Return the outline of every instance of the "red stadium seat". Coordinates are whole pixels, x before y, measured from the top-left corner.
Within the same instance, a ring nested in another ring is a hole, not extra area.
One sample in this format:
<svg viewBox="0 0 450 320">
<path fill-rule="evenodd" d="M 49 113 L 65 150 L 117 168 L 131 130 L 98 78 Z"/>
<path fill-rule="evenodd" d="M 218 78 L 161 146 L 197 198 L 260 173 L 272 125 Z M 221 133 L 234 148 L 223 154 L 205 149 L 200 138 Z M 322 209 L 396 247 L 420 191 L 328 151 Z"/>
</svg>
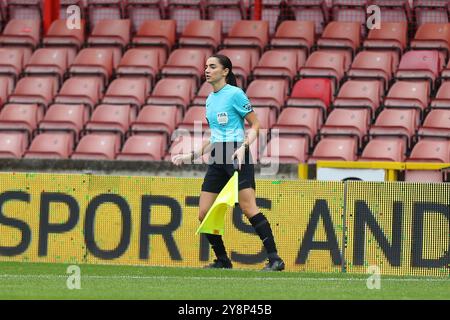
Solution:
<svg viewBox="0 0 450 320">
<path fill-rule="evenodd" d="M 235 22 L 246 19 L 246 8 L 244 8 L 244 2 L 241 0 L 205 0 L 205 10 L 206 18 L 211 20 L 215 20 L 222 21 L 223 34 L 228 34 Z"/>
<path fill-rule="evenodd" d="M 367 135 L 369 127 L 370 112 L 366 109 L 334 109 L 328 116 L 325 123 L 321 128 L 319 132 L 320 136 L 347 136 L 355 138 L 358 143 L 358 147 L 361 147 L 363 142 L 363 138 Z"/>
<path fill-rule="evenodd" d="M 264 164 L 269 163 L 305 163 L 308 158 L 307 154 L 308 150 L 308 143 L 306 137 L 287 135 L 281 135 L 276 137 L 272 137 L 264 151 L 260 161 Z"/>
<path fill-rule="evenodd" d="M 290 87 L 291 87 L 293 79 L 297 73 L 298 67 L 297 55 L 295 51 L 275 50 L 271 50 L 265 52 L 262 56 L 257 65 L 253 70 L 252 74 L 254 78 L 269 78 L 282 79 L 286 80 Z"/>
<path fill-rule="evenodd" d="M 179 77 L 191 77 L 195 79 L 197 87 L 199 87 L 204 74 L 204 70 L 206 62 L 206 56 L 204 51 L 200 49 L 181 48 L 175 50 L 171 53 L 167 62 L 161 69 L 161 75 L 164 77 L 172 77 L 170 76 Z"/>
<path fill-rule="evenodd" d="M 13 86 L 10 81 L 10 77 L 0 76 L 0 106 L 2 106 L 7 100 L 8 95 L 10 95 L 12 91 L 13 87 Z"/>
<path fill-rule="evenodd" d="M 322 124 L 322 115 L 319 109 L 307 108 L 293 108 L 289 107 L 284 109 L 279 116 L 276 123 L 272 128 L 272 133 L 274 129 L 278 130 L 280 134 L 285 134 L 287 133 L 295 135 L 299 135 L 308 137 L 308 144 L 309 148 L 312 148 L 314 140 L 314 138 L 317 134 L 319 129 Z"/>
<path fill-rule="evenodd" d="M 57 91 L 54 79 L 46 77 L 40 77 L 37 76 L 33 77 L 28 77 L 22 78 L 18 81 L 13 93 L 8 97 L 8 103 L 26 103 L 37 104 L 44 109 L 52 102 L 53 98 Z"/>
<path fill-rule="evenodd" d="M 28 139 L 24 141 L 30 142 L 33 135 L 34 130 L 36 129 L 39 122 L 43 117 L 42 109 L 39 109 L 38 104 L 7 104 L 1 109 L 0 116 L 0 131 L 17 131 L 25 133 Z"/>
<path fill-rule="evenodd" d="M 142 25 L 144 23 L 147 21 L 163 19 L 164 15 L 164 3 L 159 0 L 127 0 L 125 7 L 126 16 L 131 20 L 132 24 L 132 32 L 136 33 Z"/>
<path fill-rule="evenodd" d="M 386 97 L 384 103 L 385 107 L 406 108 L 413 108 L 418 110 L 422 113 L 428 107 L 429 103 L 430 95 L 430 91 L 429 82 L 425 81 L 398 81 L 393 84 Z"/>
<path fill-rule="evenodd" d="M 81 131 L 88 120 L 89 119 L 89 115 L 86 108 L 81 104 L 52 104 L 49 108 L 44 117 L 42 121 L 40 121 L 38 128 L 40 132 L 51 131 L 55 131 L 72 132 L 74 139 L 74 143 L 78 142 L 77 141 Z"/>
<path fill-rule="evenodd" d="M 136 116 L 139 109 L 145 102 L 149 91 L 148 84 L 146 80 L 141 78 L 117 78 L 111 82 L 101 102 L 105 104 L 130 105 L 133 109 Z"/>
<path fill-rule="evenodd" d="M 382 94 L 381 82 L 375 81 L 349 80 L 343 84 L 337 96 L 334 101 L 333 106 L 336 108 L 366 108 L 370 113 L 370 118 L 374 119 L 376 112 L 380 106 Z"/>
<path fill-rule="evenodd" d="M 387 161 L 402 162 L 405 160 L 406 144 L 405 140 L 401 138 L 389 137 L 377 137 L 369 141 L 369 142 L 364 149 L 361 156 L 357 161 Z"/>
<path fill-rule="evenodd" d="M 350 69 L 347 75 L 349 79 L 362 79 L 360 80 L 373 79 L 383 82 L 383 92 L 387 92 L 394 71 L 396 70 L 393 54 L 387 51 L 363 51 L 358 53 L 353 61 Z"/>
<path fill-rule="evenodd" d="M 85 39 L 85 31 L 86 25 L 84 20 L 80 20 L 80 29 L 76 28 L 72 29 L 67 28 L 67 20 L 65 19 L 54 20 L 43 39 L 43 47 L 57 47 L 70 48 L 71 52 L 70 57 L 74 57 L 80 48 L 84 45 Z"/>
<path fill-rule="evenodd" d="M 116 158 L 117 160 L 148 161 L 161 161 L 166 153 L 167 145 L 166 138 L 164 135 L 155 133 L 157 134 L 142 134 L 130 136 L 126 141 L 120 153 L 118 153 Z"/>
<path fill-rule="evenodd" d="M 445 108 L 450 109 L 450 81 L 444 81 L 437 92 L 436 96 L 432 101 L 430 105 L 431 109 L 441 108 Z"/>
<path fill-rule="evenodd" d="M 290 4 L 295 14 L 295 20 L 300 21 L 313 21 L 315 24 L 315 33 L 318 35 L 322 33 L 325 25 L 328 23 L 329 17 L 327 5 L 325 0 L 291 0 Z"/>
<path fill-rule="evenodd" d="M 191 105 L 194 106 L 205 106 L 206 104 L 206 100 L 208 96 L 212 91 L 213 93 L 213 88 L 211 84 L 205 81 L 200 88 L 193 100 Z M 234 65 L 233 68 L 234 70 Z"/>
<path fill-rule="evenodd" d="M 251 82 L 246 91 L 246 93 L 253 107 L 264 107 L 272 109 L 272 123 L 274 122 L 280 111 L 285 102 L 287 93 L 287 86 L 284 80 L 259 80 L 259 79 Z"/>
<path fill-rule="evenodd" d="M 450 145 L 447 140 L 437 139 L 423 139 L 419 140 L 412 150 L 410 155 L 407 161 L 426 162 L 449 163 L 450 159 Z"/>
<path fill-rule="evenodd" d="M 285 49 L 289 48 L 296 49 L 300 49 L 304 52 L 304 56 L 307 57 L 308 56 L 312 46 L 314 45 L 315 37 L 315 27 L 313 21 L 283 21 L 279 26 L 274 36 L 270 41 L 270 45 L 272 48 Z"/>
<path fill-rule="evenodd" d="M 198 129 L 202 132 L 209 130 L 207 120 L 206 121 L 205 109 L 204 107 L 196 106 L 191 106 L 187 111 L 182 121 L 177 127 L 177 129 L 184 129 L 190 131 L 188 132 L 193 132 Z"/>
<path fill-rule="evenodd" d="M 417 118 L 418 120 L 418 112 L 414 109 L 386 109 L 381 112 L 378 117 L 374 125 L 370 128 L 369 135 L 373 137 L 379 137 L 377 136 L 388 137 L 399 137 L 403 138 L 406 143 L 408 148 L 410 148 L 412 142 L 412 138 L 416 132 L 419 124 Z"/>
<path fill-rule="evenodd" d="M 148 87 L 150 88 L 154 86 L 155 82 L 161 66 L 160 61 L 160 55 L 159 51 L 151 48 L 134 48 L 126 51 L 123 57 L 122 57 L 116 70 L 116 74 L 120 77 L 124 77 L 143 78 L 148 81 Z"/>
<path fill-rule="evenodd" d="M 58 89 L 62 83 L 65 74 L 68 66 L 71 62 L 68 55 L 68 50 L 64 48 L 42 48 L 35 51 L 26 65 L 23 73 L 27 76 L 34 76 L 32 75 L 44 76 L 49 75 L 55 78 Z"/>
<path fill-rule="evenodd" d="M 24 65 L 26 63 L 23 50 L 18 48 L 0 48 L 0 74 L 3 79 L 6 75 L 9 79 L 10 77 L 9 85 L 12 89 L 23 70 Z"/>
<path fill-rule="evenodd" d="M 375 28 L 370 30 L 367 39 L 363 43 L 364 49 L 374 50 L 391 51 L 396 51 L 396 61 L 399 61 L 400 57 L 407 46 L 408 36 L 408 23 L 404 21 L 402 22 L 390 22 L 384 21 L 381 24 L 379 29 Z"/>
<path fill-rule="evenodd" d="M 131 124 L 135 117 L 131 111 L 130 105 L 118 105 L 102 104 L 97 106 L 92 115 L 90 121 L 88 121 L 85 127 L 84 131 L 89 133 L 96 132 L 110 132 L 119 135 L 123 139 Z"/>
<path fill-rule="evenodd" d="M 327 137 L 320 140 L 316 146 L 311 157 L 309 158 L 308 163 L 315 163 L 319 160 L 340 161 L 356 161 L 357 157 L 357 142 L 354 138 L 348 137 Z"/>
<path fill-rule="evenodd" d="M 87 0 L 87 8 L 90 26 L 90 30 L 94 30 L 99 21 L 107 19 L 120 19 L 123 17 L 122 6 L 122 0 Z"/>
<path fill-rule="evenodd" d="M 113 73 L 114 60 L 113 53 L 113 49 L 101 48 L 85 48 L 79 52 L 69 69 L 70 76 L 97 76 L 101 78 L 103 82 L 103 88 L 107 87 L 109 80 Z"/>
<path fill-rule="evenodd" d="M 111 48 L 114 49 L 114 67 L 117 67 L 123 52 L 124 52 L 130 41 L 131 25 L 130 20 L 126 19 L 120 19 L 112 20 L 106 19 L 108 20 L 102 20 L 97 23 L 90 36 L 88 37 L 87 42 L 88 46 L 93 47 Z"/>
<path fill-rule="evenodd" d="M 225 38 L 223 43 L 224 47 L 231 48 L 247 48 L 247 50 L 251 50 L 253 57 L 259 59 L 261 54 L 268 43 L 269 39 L 269 26 L 267 21 L 251 20 L 242 20 L 236 22 L 233 26 L 228 34 L 228 37 Z"/>
<path fill-rule="evenodd" d="M 120 139 L 117 135 L 105 133 L 92 133 L 82 137 L 71 157 L 71 159 L 79 159 L 106 160 L 114 160 L 117 154 L 120 150 Z"/>
<path fill-rule="evenodd" d="M 136 119 L 131 125 L 131 130 L 133 134 L 142 133 L 165 133 L 167 142 L 169 143 L 170 137 L 175 129 L 179 122 L 178 116 L 179 116 L 177 108 L 174 106 L 156 106 L 153 105 L 149 106 L 144 106 L 138 115 Z"/>
<path fill-rule="evenodd" d="M 414 38 L 411 42 L 411 48 L 415 50 L 439 50 L 441 53 L 441 59 L 443 64 L 448 57 L 450 46 L 450 27 L 448 23 L 426 23 L 419 26 Z"/>
<path fill-rule="evenodd" d="M 191 101 L 194 95 L 195 87 L 191 79 L 177 78 L 162 78 L 156 85 L 153 91 L 151 96 L 147 100 L 147 104 L 156 105 L 163 105 L 176 106 L 179 110 L 178 114 L 179 114 L 178 118 L 180 121 L 184 113 Z"/>
<path fill-rule="evenodd" d="M 330 79 L 325 79 L 315 78 L 313 79 L 300 79 L 293 87 L 291 95 L 286 102 L 286 106 L 289 107 L 316 108 L 321 110 L 321 121 L 325 119 L 331 105 L 333 93 L 332 90 L 332 84 Z"/>
<path fill-rule="evenodd" d="M 132 40 L 132 46 L 150 46 L 157 47 L 161 48 L 162 55 L 161 55 L 163 63 L 165 63 L 166 59 L 169 55 L 176 41 L 176 20 L 150 20 L 143 22 L 137 33 Z"/>
<path fill-rule="evenodd" d="M 356 22 L 349 22 L 331 21 L 326 27 L 322 35 L 318 40 L 317 45 L 319 49 L 342 49 L 350 52 L 349 60 L 348 63 L 350 63 L 356 51 L 361 45 L 361 28 L 360 23 Z"/>
<path fill-rule="evenodd" d="M 0 158 L 21 158 L 23 155 L 27 147 L 27 137 L 23 133 L 13 132 L 0 132 Z"/>
<path fill-rule="evenodd" d="M 403 55 L 398 68 L 397 72 L 395 74 L 395 78 L 401 80 L 426 80 L 430 82 L 430 86 L 431 90 L 434 90 L 434 85 L 436 78 L 440 75 L 441 66 L 439 54 L 437 51 L 418 50 L 416 51 L 411 51 L 407 52 Z"/>
<path fill-rule="evenodd" d="M 73 77 L 66 80 L 63 85 L 58 94 L 55 98 L 55 103 L 72 104 L 83 104 L 91 113 L 94 107 L 94 106 L 98 104 L 103 96 L 102 91 L 102 84 L 100 78 L 92 77 Z"/>
<path fill-rule="evenodd" d="M 427 137 L 438 138 L 440 137 L 450 139 L 450 110 L 438 109 L 434 109 L 428 114 L 424 121 L 423 125 L 419 128 L 418 133 L 419 138 Z"/>
<path fill-rule="evenodd" d="M 118 46 L 123 49 L 129 44 L 130 40 L 131 27 L 131 23 L 129 19 L 105 19 L 99 21 L 92 30 L 88 39 L 87 40 L 88 45 L 114 46 Z"/>
<path fill-rule="evenodd" d="M 329 78 L 333 80 L 333 93 L 338 91 L 340 83 L 344 76 L 346 71 L 346 62 L 345 53 L 333 52 L 316 51 L 311 54 L 306 61 L 305 66 L 301 68 L 299 73 L 300 77 L 304 78 L 308 77 L 323 78 Z"/>
<path fill-rule="evenodd" d="M 421 139 L 414 147 L 409 158 L 405 161 L 410 162 L 420 162 L 443 163 L 450 163 L 450 145 L 448 140 L 432 139 Z M 405 170 L 405 181 L 414 182 L 443 182 L 443 173 L 439 170 Z"/>
<path fill-rule="evenodd" d="M 169 19 L 177 20 L 177 34 L 181 34 L 190 21 L 195 20 L 199 20 L 203 19 L 204 15 L 204 5 L 203 1 L 199 0 L 167 0 L 167 14 Z"/>
<path fill-rule="evenodd" d="M 251 53 L 251 52 L 245 49 L 223 49 L 217 53 L 227 56 L 231 60 L 233 68 L 233 73 L 235 74 L 238 86 L 244 89 L 247 87 L 248 79 L 251 73 L 252 68 L 257 64 L 258 60 L 253 60 L 254 58 Z"/>
<path fill-rule="evenodd" d="M 270 109 L 266 108 L 262 107 L 264 108 L 254 108 L 253 111 L 256 115 L 258 119 L 260 126 L 260 130 L 268 130 L 272 127 L 275 122 L 275 119 L 274 119 Z M 250 128 L 250 123 L 246 120 L 244 124 L 245 128 Z"/>
<path fill-rule="evenodd" d="M 34 49 L 39 45 L 41 32 L 41 20 L 31 20 L 11 19 L 6 26 L 3 31 L 2 35 L 0 37 L 0 45 L 2 46 L 23 48 L 24 50 L 25 60 L 27 61 L 31 54 Z"/>
<path fill-rule="evenodd" d="M 73 150 L 73 139 L 71 133 L 53 133 L 45 132 L 47 133 L 42 133 L 36 136 L 31 143 L 29 149 L 24 153 L 24 158 L 30 158 L 63 159 L 68 159 L 71 154 Z"/>
<path fill-rule="evenodd" d="M 199 48 L 205 48 L 205 53 L 207 57 L 216 51 L 217 47 L 221 44 L 222 40 L 222 25 L 221 21 L 201 20 L 193 20 L 188 23 L 179 39 L 179 43 L 180 47 Z"/>
<path fill-rule="evenodd" d="M 450 60 L 447 65 L 446 65 L 442 71 L 440 76 L 440 80 L 441 80 L 445 81 L 450 80 Z"/>
</svg>

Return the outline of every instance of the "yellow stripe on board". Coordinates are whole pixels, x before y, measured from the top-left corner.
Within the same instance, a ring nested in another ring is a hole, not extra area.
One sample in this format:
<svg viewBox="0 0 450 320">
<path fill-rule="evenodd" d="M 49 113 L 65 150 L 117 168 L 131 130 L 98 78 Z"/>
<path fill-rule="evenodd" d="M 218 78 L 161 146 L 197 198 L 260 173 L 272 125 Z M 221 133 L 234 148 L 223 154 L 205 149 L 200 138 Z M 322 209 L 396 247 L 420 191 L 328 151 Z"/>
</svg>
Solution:
<svg viewBox="0 0 450 320">
<path fill-rule="evenodd" d="M 201 267 L 214 258 L 204 236 L 194 235 L 198 227 L 198 204 L 202 178 L 113 176 L 65 174 L 0 173 L 0 261 L 17 261 L 195 267 Z M 286 271 L 341 272 L 345 262 L 346 272 L 366 273 L 369 266 L 379 266 L 381 274 L 449 276 L 450 184 L 438 184 L 387 182 L 334 182 L 307 180 L 257 180 L 257 204 L 268 219 L 273 230 L 280 256 L 286 261 Z M 245 269 L 260 269 L 265 263 L 266 255 L 260 239 L 239 208 L 229 209 L 225 216 L 224 242 L 235 267 Z"/>
</svg>

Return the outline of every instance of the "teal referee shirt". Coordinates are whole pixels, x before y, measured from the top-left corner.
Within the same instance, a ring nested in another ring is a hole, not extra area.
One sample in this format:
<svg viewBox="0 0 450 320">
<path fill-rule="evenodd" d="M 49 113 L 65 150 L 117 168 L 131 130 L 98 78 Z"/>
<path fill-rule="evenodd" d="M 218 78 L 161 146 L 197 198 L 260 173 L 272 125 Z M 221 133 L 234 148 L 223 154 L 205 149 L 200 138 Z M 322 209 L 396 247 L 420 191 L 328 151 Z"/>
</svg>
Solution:
<svg viewBox="0 0 450 320">
<path fill-rule="evenodd" d="M 245 137 L 244 130 L 244 119 L 247 114 L 252 111 L 252 107 L 248 98 L 242 89 L 228 84 L 227 84 L 217 92 L 211 92 L 206 101 L 206 117 L 211 130 L 210 143 L 223 142 L 243 142 Z"/>
</svg>

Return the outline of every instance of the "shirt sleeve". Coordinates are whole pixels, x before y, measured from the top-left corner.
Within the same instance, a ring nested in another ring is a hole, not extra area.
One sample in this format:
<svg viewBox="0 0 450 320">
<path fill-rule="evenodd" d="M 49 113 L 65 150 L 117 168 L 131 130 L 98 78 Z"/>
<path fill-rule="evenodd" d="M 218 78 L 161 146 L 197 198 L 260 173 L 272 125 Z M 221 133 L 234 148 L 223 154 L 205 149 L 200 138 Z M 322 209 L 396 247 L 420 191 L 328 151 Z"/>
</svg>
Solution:
<svg viewBox="0 0 450 320">
<path fill-rule="evenodd" d="M 253 109 L 249 100 L 245 93 L 241 90 L 238 90 L 234 95 L 234 107 L 240 116 L 244 118 L 249 112 L 253 111 Z"/>
</svg>

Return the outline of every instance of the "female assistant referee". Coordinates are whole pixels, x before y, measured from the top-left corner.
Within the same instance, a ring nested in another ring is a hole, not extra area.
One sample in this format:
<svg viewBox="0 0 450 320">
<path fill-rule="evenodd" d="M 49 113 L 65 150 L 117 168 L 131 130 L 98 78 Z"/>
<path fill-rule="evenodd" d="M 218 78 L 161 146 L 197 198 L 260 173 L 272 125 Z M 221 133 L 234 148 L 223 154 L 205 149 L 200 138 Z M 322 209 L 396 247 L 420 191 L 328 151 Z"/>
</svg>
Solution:
<svg viewBox="0 0 450 320">
<path fill-rule="evenodd" d="M 236 79 L 232 71 L 232 64 L 229 58 L 223 55 L 215 54 L 207 59 L 205 73 L 206 81 L 212 85 L 213 91 L 206 100 L 206 116 L 211 132 L 210 140 L 205 142 L 200 150 L 195 150 L 190 153 L 174 155 L 172 162 L 176 165 L 191 162 L 207 152 L 211 151 L 208 169 L 202 186 L 199 204 L 199 220 L 202 221 L 222 189 L 234 173 L 233 161 L 237 161 L 239 169 L 238 175 L 239 201 L 240 207 L 261 239 L 267 252 L 269 261 L 262 270 L 269 271 L 282 271 L 285 267 L 284 262 L 278 255 L 274 238 L 269 222 L 256 205 L 254 167 L 248 147 L 258 138 L 259 122 L 247 96 L 236 84 Z M 232 264 L 227 255 L 221 235 L 206 234 L 208 240 L 212 246 L 217 258 L 206 268 L 232 268 Z M 251 126 L 246 136 L 244 130 L 244 118 L 248 121 Z"/>
</svg>

